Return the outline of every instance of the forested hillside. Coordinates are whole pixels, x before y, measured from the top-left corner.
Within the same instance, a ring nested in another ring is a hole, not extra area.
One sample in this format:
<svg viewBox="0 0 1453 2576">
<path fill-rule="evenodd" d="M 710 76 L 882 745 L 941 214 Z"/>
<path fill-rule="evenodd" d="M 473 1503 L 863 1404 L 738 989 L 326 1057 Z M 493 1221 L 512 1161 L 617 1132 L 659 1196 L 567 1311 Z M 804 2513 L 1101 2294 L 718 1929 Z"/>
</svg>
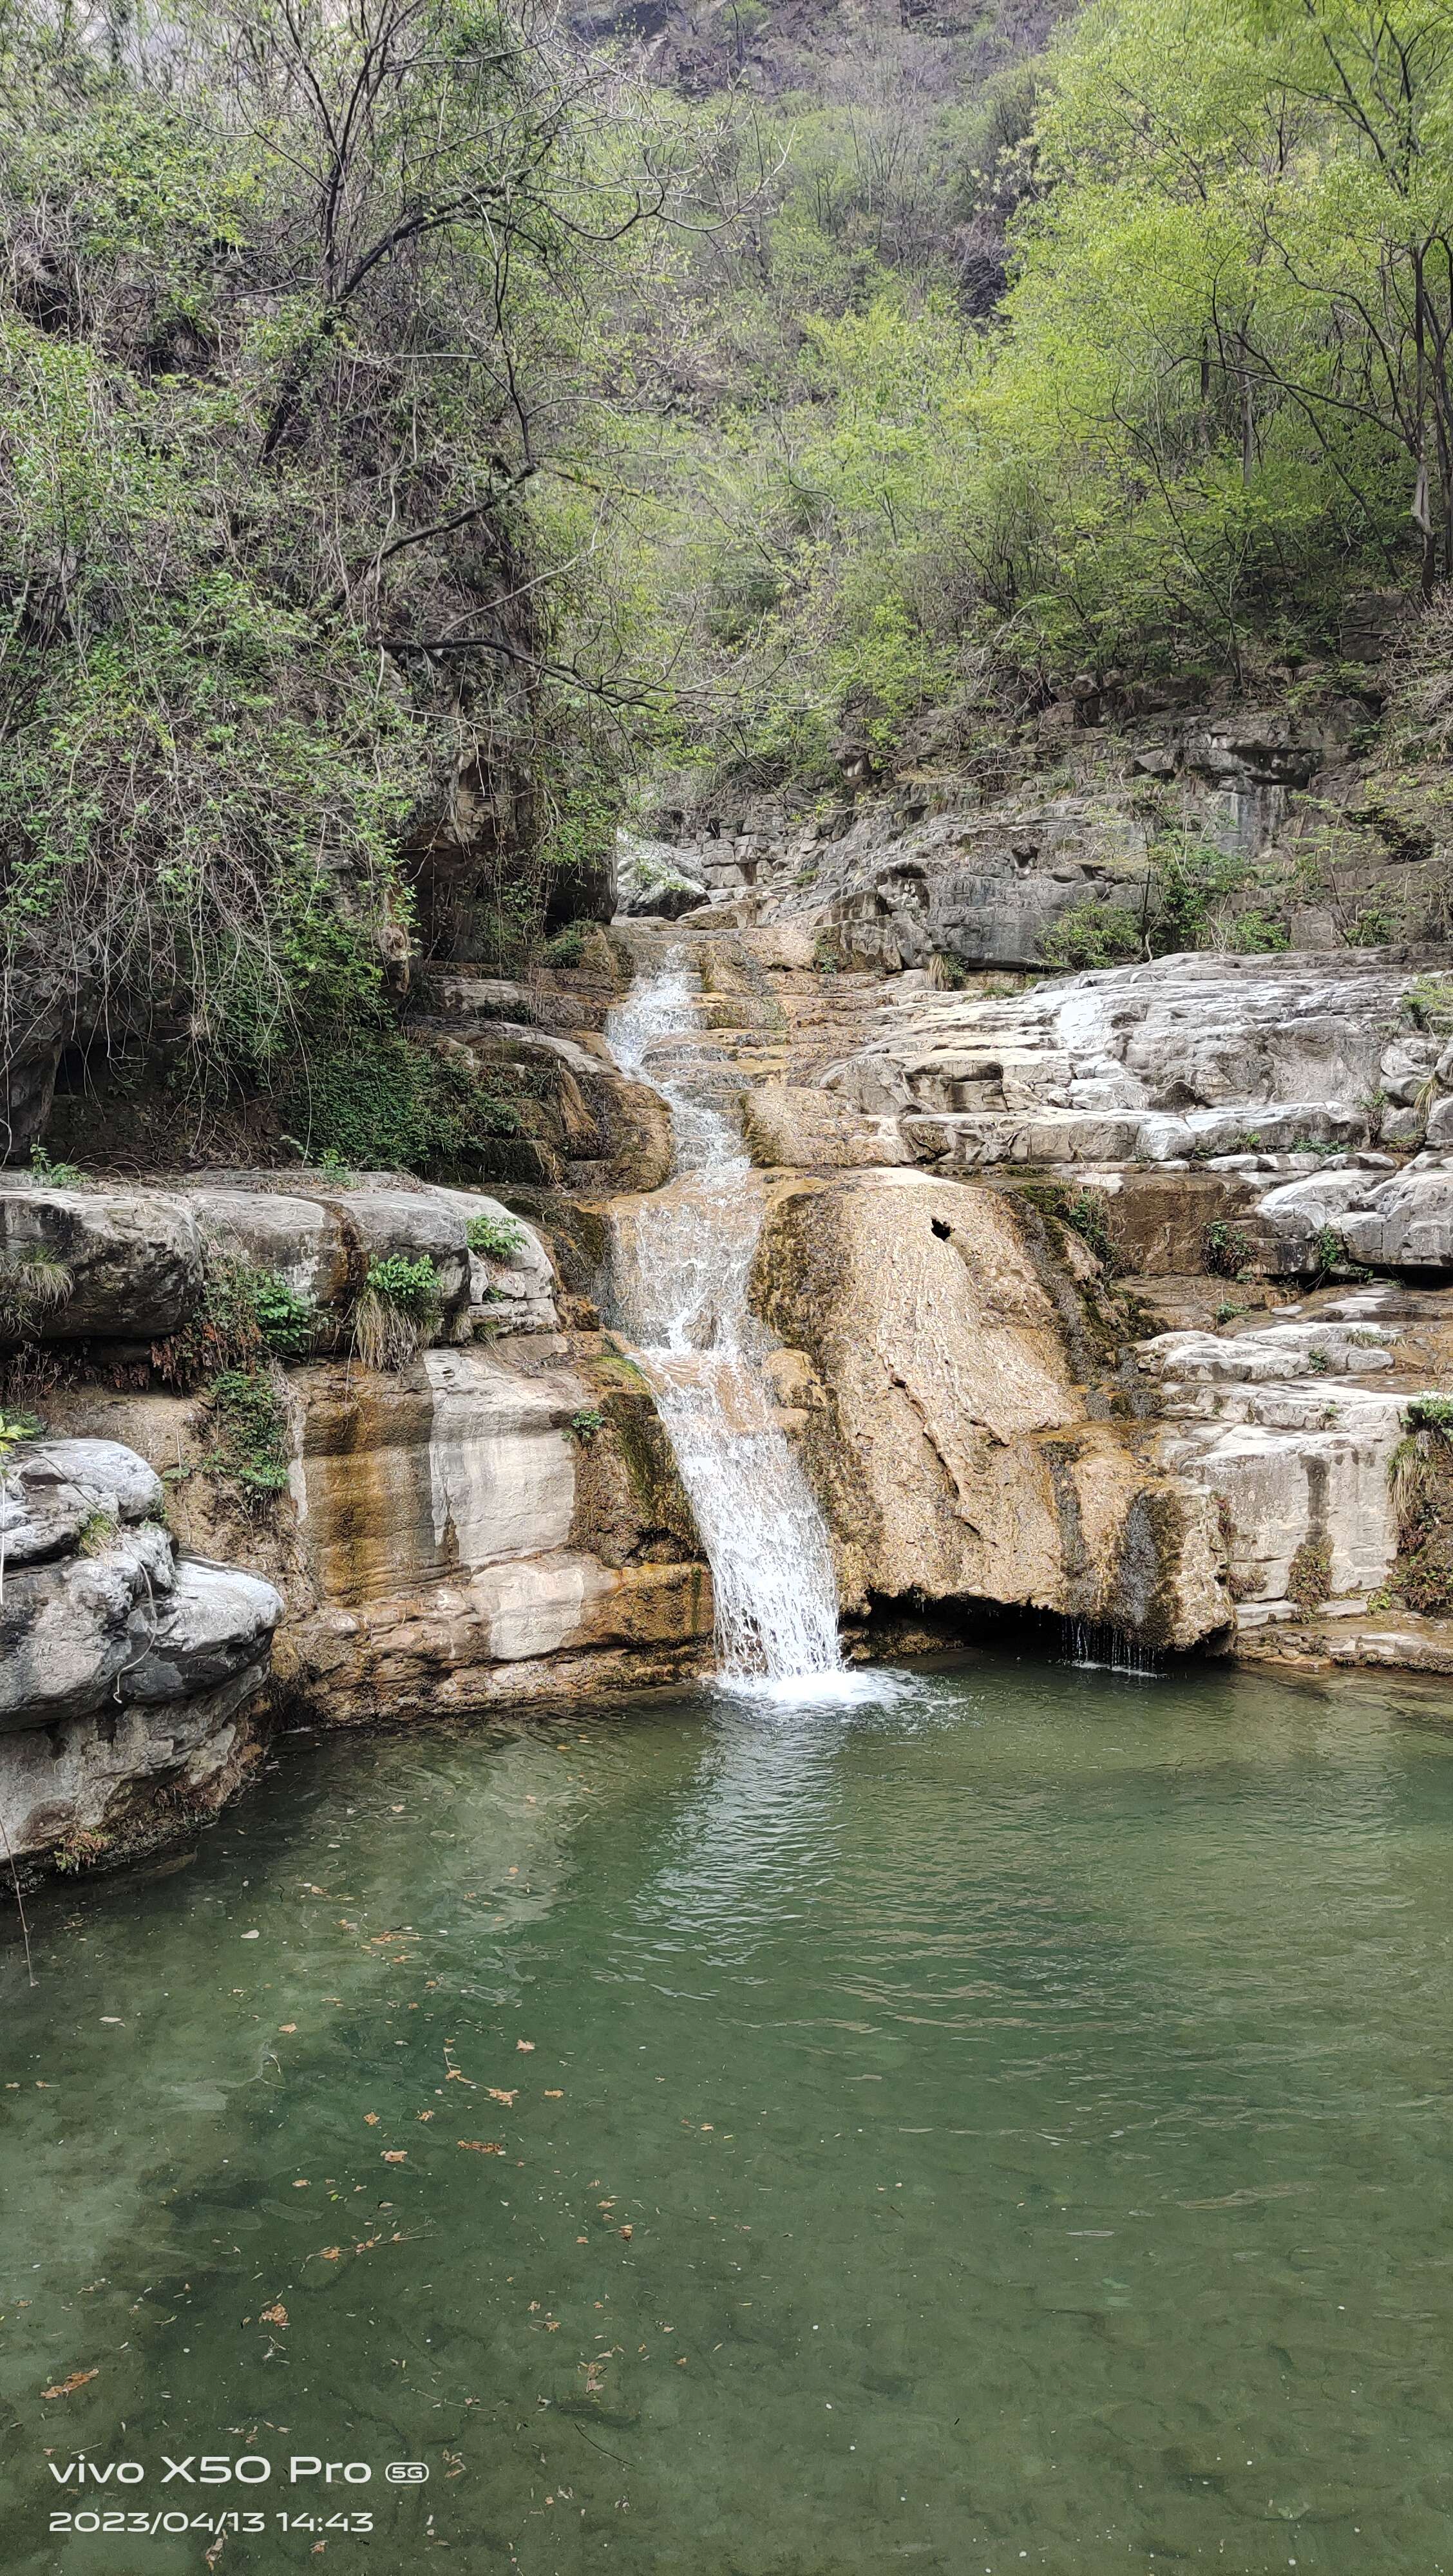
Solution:
<svg viewBox="0 0 1453 2576">
<path fill-rule="evenodd" d="M 1303 699 L 1341 687 L 1349 628 L 1423 600 L 1399 686 L 1400 758 L 1437 750 L 1448 718 L 1443 594 L 1453 568 L 1453 17 L 1435 0 L 1099 0 L 1087 7 L 576 5 L 559 17 L 520 0 L 367 0 L 367 6 L 78 8 L 14 0 L 0 28 L 0 207 L 5 227 L 0 834 L 13 1150 L 31 1133 L 30 1067 L 64 1045 L 86 1059 L 157 1048 L 188 1097 L 277 1096 L 283 1123 L 364 1023 L 389 1050 L 411 978 L 431 951 L 516 963 L 559 922 L 598 910 L 616 823 L 669 775 L 801 800 L 923 760 L 995 759 L 1024 717 L 1059 696 L 1112 707 L 1157 682 Z M 413 1051 L 395 1066 L 419 1155 L 460 1147 L 507 1111 Z"/>
</svg>

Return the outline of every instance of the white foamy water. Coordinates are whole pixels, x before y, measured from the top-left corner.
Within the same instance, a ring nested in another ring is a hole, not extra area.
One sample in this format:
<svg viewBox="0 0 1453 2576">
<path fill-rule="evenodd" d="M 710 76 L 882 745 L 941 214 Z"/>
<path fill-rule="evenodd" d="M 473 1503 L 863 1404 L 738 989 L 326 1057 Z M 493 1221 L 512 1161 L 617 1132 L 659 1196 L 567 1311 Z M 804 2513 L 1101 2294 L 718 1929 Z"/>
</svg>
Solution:
<svg viewBox="0 0 1453 2576">
<path fill-rule="evenodd" d="M 661 973 L 641 980 L 607 1021 L 607 1037 L 621 1069 L 654 1086 L 671 1107 L 675 1148 L 672 1177 L 660 1192 L 616 1207 L 612 1272 L 615 1318 L 650 1380 L 711 1567 L 724 1681 L 792 1687 L 793 1695 L 855 1695 L 839 1652 L 836 1589 L 828 1533 L 796 1458 L 780 1429 L 762 1365 L 765 1344 L 748 1308 L 748 1281 L 765 1210 L 764 1187 L 745 1153 L 736 1117 L 711 1098 L 711 1075 L 691 1041 L 702 1032 L 696 985 L 681 950 L 672 950 Z"/>
</svg>

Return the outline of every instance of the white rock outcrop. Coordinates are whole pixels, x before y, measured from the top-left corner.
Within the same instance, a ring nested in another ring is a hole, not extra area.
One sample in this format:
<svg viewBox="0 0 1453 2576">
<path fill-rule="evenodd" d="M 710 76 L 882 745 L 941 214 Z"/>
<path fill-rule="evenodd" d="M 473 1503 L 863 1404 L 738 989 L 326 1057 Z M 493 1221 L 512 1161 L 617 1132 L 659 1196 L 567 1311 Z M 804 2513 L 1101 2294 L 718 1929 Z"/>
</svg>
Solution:
<svg viewBox="0 0 1453 2576">
<path fill-rule="evenodd" d="M 272 1584 L 253 1574 L 207 1561 L 179 1560 L 163 1518 L 161 1480 L 137 1454 L 116 1442 L 82 1438 L 24 1442 L 0 1468 L 0 1812 L 13 1853 L 42 1853 L 76 1832 L 105 1836 L 113 1801 L 155 1775 L 172 1774 L 195 1795 L 236 1753 L 239 1713 L 264 1683 L 283 1601 Z"/>
</svg>

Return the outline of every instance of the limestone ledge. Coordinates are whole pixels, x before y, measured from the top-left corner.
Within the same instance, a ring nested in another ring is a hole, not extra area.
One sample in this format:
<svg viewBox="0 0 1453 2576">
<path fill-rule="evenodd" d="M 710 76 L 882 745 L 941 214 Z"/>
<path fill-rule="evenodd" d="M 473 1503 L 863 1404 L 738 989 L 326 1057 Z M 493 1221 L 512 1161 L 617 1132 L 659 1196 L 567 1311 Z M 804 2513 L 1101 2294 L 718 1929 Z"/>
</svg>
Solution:
<svg viewBox="0 0 1453 2576">
<path fill-rule="evenodd" d="M 174 1334 L 202 1309 L 208 1268 L 224 1258 L 278 1273 L 296 1293 L 340 1320 L 376 1259 L 430 1257 L 439 1282 L 441 1340 L 466 1339 L 474 1329 L 549 1330 L 556 1322 L 551 1263 L 538 1235 L 487 1194 L 427 1185 L 400 1174 L 366 1174 L 345 1188 L 319 1175 L 227 1172 L 168 1183 L 58 1188 L 0 1172 L 0 1339 L 152 1341 Z M 520 1242 L 503 1260 L 470 1250 L 467 1227 L 475 1218 L 515 1227 Z M 22 1283 L 38 1261 L 64 1286 L 63 1294 L 28 1303 Z"/>
</svg>

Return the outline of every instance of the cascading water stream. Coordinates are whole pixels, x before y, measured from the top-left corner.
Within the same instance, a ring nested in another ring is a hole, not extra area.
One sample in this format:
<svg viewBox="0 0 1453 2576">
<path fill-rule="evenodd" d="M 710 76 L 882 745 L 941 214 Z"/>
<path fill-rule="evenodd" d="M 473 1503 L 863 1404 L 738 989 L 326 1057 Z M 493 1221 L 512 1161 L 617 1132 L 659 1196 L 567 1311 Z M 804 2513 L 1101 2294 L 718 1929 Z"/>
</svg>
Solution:
<svg viewBox="0 0 1453 2576">
<path fill-rule="evenodd" d="M 612 1280 L 616 1320 L 651 1384 L 711 1565 L 723 1679 L 787 1683 L 840 1674 L 836 1588 L 828 1534 L 802 1471 L 780 1428 L 762 1364 L 766 1345 L 748 1307 L 748 1280 L 765 1211 L 765 1194 L 734 1119 L 703 1093 L 703 1078 L 679 1042 L 699 1033 L 695 980 L 680 949 L 671 950 L 660 972 L 641 980 L 607 1021 L 607 1038 L 622 1070 L 654 1087 L 671 1108 L 674 1140 L 673 1174 L 662 1190 L 616 1208 Z"/>
</svg>

